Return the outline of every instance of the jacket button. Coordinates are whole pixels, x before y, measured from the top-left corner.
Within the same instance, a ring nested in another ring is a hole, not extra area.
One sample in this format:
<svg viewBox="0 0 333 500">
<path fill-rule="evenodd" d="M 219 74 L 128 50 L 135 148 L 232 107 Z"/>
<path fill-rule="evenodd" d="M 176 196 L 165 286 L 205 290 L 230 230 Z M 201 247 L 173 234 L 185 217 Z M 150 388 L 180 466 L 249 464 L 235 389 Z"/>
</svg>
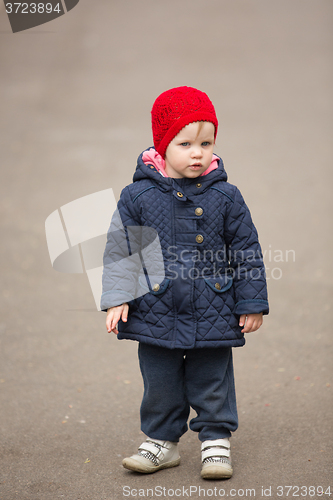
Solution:
<svg viewBox="0 0 333 500">
<path fill-rule="evenodd" d="M 177 196 L 181 198 L 182 196 L 183 198 L 183 193 L 179 192 L 177 192 Z"/>
<path fill-rule="evenodd" d="M 221 290 L 221 285 L 219 283 L 215 283 L 215 287 L 217 290 Z"/>
<path fill-rule="evenodd" d="M 202 184 L 201 183 L 197 183 L 196 186 L 198 188 L 202 187 Z"/>
<path fill-rule="evenodd" d="M 160 285 L 159 284 L 155 284 L 152 289 L 154 290 L 152 291 L 156 291 L 155 292 L 159 290 L 160 289 Z"/>
<path fill-rule="evenodd" d="M 198 243 L 202 243 L 204 239 L 202 235 L 200 234 L 199 233 L 196 237 L 196 242 Z"/>
<path fill-rule="evenodd" d="M 201 216 L 203 213 L 203 209 L 201 207 L 197 207 L 195 210 L 195 214 L 198 216 Z"/>
</svg>

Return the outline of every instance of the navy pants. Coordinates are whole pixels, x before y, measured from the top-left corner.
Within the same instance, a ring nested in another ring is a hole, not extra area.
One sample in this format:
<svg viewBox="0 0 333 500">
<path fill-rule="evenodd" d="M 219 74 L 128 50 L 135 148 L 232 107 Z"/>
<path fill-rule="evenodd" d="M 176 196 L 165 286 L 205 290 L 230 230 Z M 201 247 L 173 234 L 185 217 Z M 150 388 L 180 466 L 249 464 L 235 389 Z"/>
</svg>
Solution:
<svg viewBox="0 0 333 500">
<path fill-rule="evenodd" d="M 163 440 L 178 442 L 180 437 L 188 430 L 187 422 L 191 406 L 198 415 L 190 421 L 190 429 L 199 433 L 198 437 L 202 441 L 230 437 L 231 433 L 237 429 L 238 423 L 232 358 L 232 348 L 171 349 L 139 343 L 139 361 L 144 383 L 144 393 L 140 411 L 141 421 L 141 429 L 148 437 Z"/>
</svg>

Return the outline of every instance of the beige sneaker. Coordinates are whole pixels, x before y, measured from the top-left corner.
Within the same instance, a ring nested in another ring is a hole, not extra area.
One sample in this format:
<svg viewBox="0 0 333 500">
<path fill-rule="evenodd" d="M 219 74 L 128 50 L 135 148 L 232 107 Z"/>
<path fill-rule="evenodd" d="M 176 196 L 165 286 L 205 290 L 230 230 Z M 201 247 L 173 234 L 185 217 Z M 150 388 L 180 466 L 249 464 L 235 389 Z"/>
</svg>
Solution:
<svg viewBox="0 0 333 500">
<path fill-rule="evenodd" d="M 203 442 L 201 446 L 202 458 L 202 466 L 201 477 L 205 479 L 217 479 L 230 478 L 233 473 L 231 462 L 230 445 L 229 438 L 222 438 L 224 439 L 208 440 Z"/>
<path fill-rule="evenodd" d="M 122 462 L 123 467 L 130 470 L 143 473 L 153 473 L 161 469 L 178 466 L 180 462 L 180 458 L 177 445 L 178 443 L 173 442 L 147 438 L 145 442 L 141 444 L 138 450 L 138 453 L 129 457 L 124 459 Z"/>
</svg>

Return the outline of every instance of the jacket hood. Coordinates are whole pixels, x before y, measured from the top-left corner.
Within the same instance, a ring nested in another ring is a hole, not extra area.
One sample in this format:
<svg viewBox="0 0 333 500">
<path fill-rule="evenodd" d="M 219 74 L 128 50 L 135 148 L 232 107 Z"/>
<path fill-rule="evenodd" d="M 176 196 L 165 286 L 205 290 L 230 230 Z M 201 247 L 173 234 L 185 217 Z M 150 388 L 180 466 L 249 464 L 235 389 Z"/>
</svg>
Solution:
<svg viewBox="0 0 333 500">
<path fill-rule="evenodd" d="M 178 178 L 176 179 L 168 177 L 164 177 L 157 169 L 153 162 L 147 164 L 143 161 L 143 157 L 148 151 L 155 150 L 154 148 L 148 148 L 139 155 L 137 162 L 136 170 L 133 177 L 133 182 L 139 181 L 145 179 L 149 179 L 160 186 L 163 190 L 168 191 L 174 187 L 175 183 L 180 186 L 183 187 L 195 185 L 200 182 L 204 188 L 208 188 L 213 183 L 221 181 L 227 181 L 227 176 L 222 159 L 218 155 L 213 155 L 217 162 L 217 167 L 205 175 L 201 175 L 195 178 Z"/>
</svg>

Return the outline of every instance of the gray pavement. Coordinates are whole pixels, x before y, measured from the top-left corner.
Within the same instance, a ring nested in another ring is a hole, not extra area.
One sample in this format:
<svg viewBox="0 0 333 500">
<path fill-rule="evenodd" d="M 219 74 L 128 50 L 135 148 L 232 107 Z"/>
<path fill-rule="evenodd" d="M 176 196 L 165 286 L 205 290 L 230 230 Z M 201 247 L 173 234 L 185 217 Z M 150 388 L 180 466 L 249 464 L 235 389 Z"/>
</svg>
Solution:
<svg viewBox="0 0 333 500">
<path fill-rule="evenodd" d="M 1 234 L 0 405 L 0 500 L 104 500 L 142 497 L 221 498 L 226 497 L 285 498 L 295 496 L 318 499 L 322 487 L 333 494 L 332 467 L 332 170 L 332 3 L 328 0 L 216 0 L 89 2 L 83 0 L 63 17 L 29 31 L 12 34 L 4 9 L 0 5 L 1 129 Z M 152 144 L 149 113 L 154 98 L 165 89 L 185 84 L 206 91 L 214 103 L 220 123 L 216 152 L 223 157 L 230 182 L 240 186 L 258 228 L 268 270 L 271 312 L 260 331 L 249 335 L 245 347 L 234 351 L 240 427 L 231 440 L 235 474 L 230 481 L 201 481 L 199 442 L 194 432 L 185 433 L 180 444 L 182 466 L 145 477 L 122 469 L 121 458 L 134 452 L 143 438 L 139 428 L 139 410 L 142 388 L 134 342 L 118 340 L 106 333 L 103 313 L 97 312 L 86 275 L 58 273 L 52 269 L 46 244 L 44 226 L 46 218 L 61 206 L 83 196 L 111 187 L 118 198 L 121 188 L 131 182 L 138 154 Z"/>
</svg>

